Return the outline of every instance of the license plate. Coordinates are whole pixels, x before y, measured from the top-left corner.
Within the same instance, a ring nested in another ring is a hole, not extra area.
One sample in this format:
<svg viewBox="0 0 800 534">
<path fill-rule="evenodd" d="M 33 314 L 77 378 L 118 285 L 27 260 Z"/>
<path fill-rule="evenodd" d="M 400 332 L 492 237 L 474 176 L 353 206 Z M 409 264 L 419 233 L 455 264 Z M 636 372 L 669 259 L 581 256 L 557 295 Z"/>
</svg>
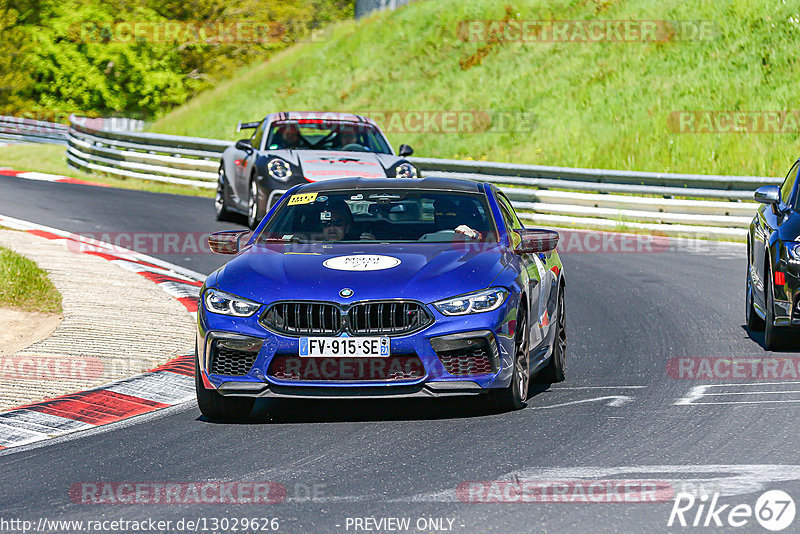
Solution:
<svg viewBox="0 0 800 534">
<path fill-rule="evenodd" d="M 299 356 L 304 357 L 390 357 L 390 339 L 386 337 L 331 338 L 314 338 L 302 337 L 299 343 Z"/>
</svg>

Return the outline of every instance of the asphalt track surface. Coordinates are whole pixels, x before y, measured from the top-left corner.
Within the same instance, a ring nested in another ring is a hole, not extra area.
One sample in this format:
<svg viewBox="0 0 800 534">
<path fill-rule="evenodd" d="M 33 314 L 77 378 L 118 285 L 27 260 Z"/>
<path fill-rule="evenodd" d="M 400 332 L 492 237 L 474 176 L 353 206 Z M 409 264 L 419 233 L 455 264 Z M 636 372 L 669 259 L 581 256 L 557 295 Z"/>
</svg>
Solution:
<svg viewBox="0 0 800 534">
<path fill-rule="evenodd" d="M 780 489 L 800 499 L 798 393 L 798 383 L 758 386 L 759 380 L 678 380 L 667 375 L 667 361 L 676 357 L 766 357 L 761 336 L 749 336 L 743 325 L 744 248 L 708 246 L 697 250 L 650 253 L 563 254 L 567 281 L 568 346 L 567 381 L 535 393 L 524 410 L 493 414 L 478 400 L 261 402 L 246 424 L 212 424 L 201 417 L 194 403 L 83 435 L 0 456 L 0 517 L 7 519 L 180 519 L 248 517 L 279 518 L 280 532 L 377 532 L 355 529 L 353 518 L 411 518 L 410 532 L 435 531 L 414 526 L 419 518 L 452 518 L 451 532 L 610 532 L 709 531 L 703 528 L 666 527 L 673 502 L 557 503 L 478 503 L 459 498 L 454 490 L 466 481 L 557 481 L 574 478 L 667 481 L 674 490 L 722 491 L 719 505 L 753 504 L 764 490 Z M 0 177 L 0 213 L 74 232 L 204 232 L 237 226 L 213 221 L 212 200 L 69 184 L 55 184 Z M 92 482 L 130 482 L 273 481 L 286 486 L 288 499 L 275 505 L 208 505 L 188 504 L 88 505 L 71 502 L 68 489 L 75 483 Z M 202 254 L 152 254 L 205 274 L 222 264 L 226 258 Z M 700 385 L 712 385 L 725 396 L 688 395 Z M 736 532 L 764 532 L 753 517 Z M 800 519 L 796 519 L 788 531 L 797 531 Z M 685 515 L 692 522 L 697 506 Z"/>
</svg>

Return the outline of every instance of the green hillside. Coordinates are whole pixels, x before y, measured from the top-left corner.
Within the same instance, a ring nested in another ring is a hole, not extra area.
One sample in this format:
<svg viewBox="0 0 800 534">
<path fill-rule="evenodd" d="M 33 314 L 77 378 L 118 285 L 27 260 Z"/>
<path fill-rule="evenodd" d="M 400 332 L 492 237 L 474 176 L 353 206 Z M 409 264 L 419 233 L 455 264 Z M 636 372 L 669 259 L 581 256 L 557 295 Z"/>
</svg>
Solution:
<svg viewBox="0 0 800 534">
<path fill-rule="evenodd" d="M 720 110 L 776 111 L 800 109 L 796 87 L 800 67 L 797 51 L 800 34 L 800 9 L 789 2 L 754 0 L 688 2 L 669 0 L 658 3 L 647 0 L 611 1 L 519 1 L 507 6 L 488 0 L 421 0 L 401 9 L 338 25 L 334 36 L 322 42 L 301 44 L 284 51 L 267 62 L 242 70 L 232 79 L 199 96 L 155 122 L 153 131 L 234 139 L 237 120 L 252 120 L 276 110 L 389 111 L 452 111 L 530 113 L 536 124 L 508 132 L 388 133 L 394 146 L 407 141 L 420 156 L 481 159 L 570 166 L 722 174 L 783 175 L 798 154 L 798 128 L 789 123 L 789 133 L 677 133 L 668 123 L 672 113 L 687 110 Z M 692 39 L 689 31 L 664 42 L 518 42 L 500 36 L 483 43 L 465 37 L 463 24 L 472 20 L 608 20 L 689 21 L 672 27 L 697 26 L 704 20 L 714 31 L 706 40 Z"/>
</svg>

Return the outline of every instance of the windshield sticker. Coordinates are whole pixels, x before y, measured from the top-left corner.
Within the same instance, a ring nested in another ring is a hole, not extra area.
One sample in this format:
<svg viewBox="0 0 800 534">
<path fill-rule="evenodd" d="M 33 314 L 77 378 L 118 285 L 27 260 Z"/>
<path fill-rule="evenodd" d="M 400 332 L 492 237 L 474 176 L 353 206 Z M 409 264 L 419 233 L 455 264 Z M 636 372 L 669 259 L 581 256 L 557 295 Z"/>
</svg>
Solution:
<svg viewBox="0 0 800 534">
<path fill-rule="evenodd" d="M 321 202 L 322 203 L 327 202 L 328 198 L 327 196 L 319 196 L 316 200 L 317 202 Z"/>
<path fill-rule="evenodd" d="M 352 195 L 350 198 L 350 200 L 356 201 L 357 200 L 363 200 L 363 194 L 355 194 L 357 195 Z"/>
<path fill-rule="evenodd" d="M 326 221 L 331 220 L 331 212 L 329 211 L 324 211 L 320 212 L 320 220 L 322 221 Z"/>
<path fill-rule="evenodd" d="M 313 203 L 317 197 L 317 193 L 308 193 L 304 194 L 298 194 L 294 195 L 289 199 L 288 206 L 307 204 Z"/>
<path fill-rule="evenodd" d="M 395 267 L 401 263 L 400 259 L 388 256 L 378 255 L 353 255 L 351 256 L 340 256 L 326 260 L 322 263 L 326 268 L 343 271 L 372 271 L 389 269 Z"/>
</svg>

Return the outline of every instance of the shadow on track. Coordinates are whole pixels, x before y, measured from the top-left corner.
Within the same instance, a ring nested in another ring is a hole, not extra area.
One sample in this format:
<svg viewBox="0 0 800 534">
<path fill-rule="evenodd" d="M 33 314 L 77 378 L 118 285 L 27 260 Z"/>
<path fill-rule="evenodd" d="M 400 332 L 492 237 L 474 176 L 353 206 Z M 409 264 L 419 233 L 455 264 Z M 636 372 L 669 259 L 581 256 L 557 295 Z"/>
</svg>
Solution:
<svg viewBox="0 0 800 534">
<path fill-rule="evenodd" d="M 755 342 L 766 352 L 775 352 L 779 353 L 794 352 L 800 351 L 800 339 L 776 350 L 770 351 L 766 349 L 764 332 L 758 332 L 749 330 L 746 325 L 742 324 L 741 327 L 749 339 Z M 798 330 L 798 334 L 800 335 L 800 330 Z"/>
<path fill-rule="evenodd" d="M 248 419 L 231 424 L 285 424 L 308 423 L 399 421 L 435 420 L 480 417 L 501 415 L 506 413 L 495 408 L 487 394 L 457 398 L 361 399 L 322 400 L 304 399 L 264 399 L 257 401 L 254 410 Z M 529 400 L 549 389 L 549 384 L 531 384 Z M 216 424 L 201 416 L 196 420 Z"/>
</svg>

